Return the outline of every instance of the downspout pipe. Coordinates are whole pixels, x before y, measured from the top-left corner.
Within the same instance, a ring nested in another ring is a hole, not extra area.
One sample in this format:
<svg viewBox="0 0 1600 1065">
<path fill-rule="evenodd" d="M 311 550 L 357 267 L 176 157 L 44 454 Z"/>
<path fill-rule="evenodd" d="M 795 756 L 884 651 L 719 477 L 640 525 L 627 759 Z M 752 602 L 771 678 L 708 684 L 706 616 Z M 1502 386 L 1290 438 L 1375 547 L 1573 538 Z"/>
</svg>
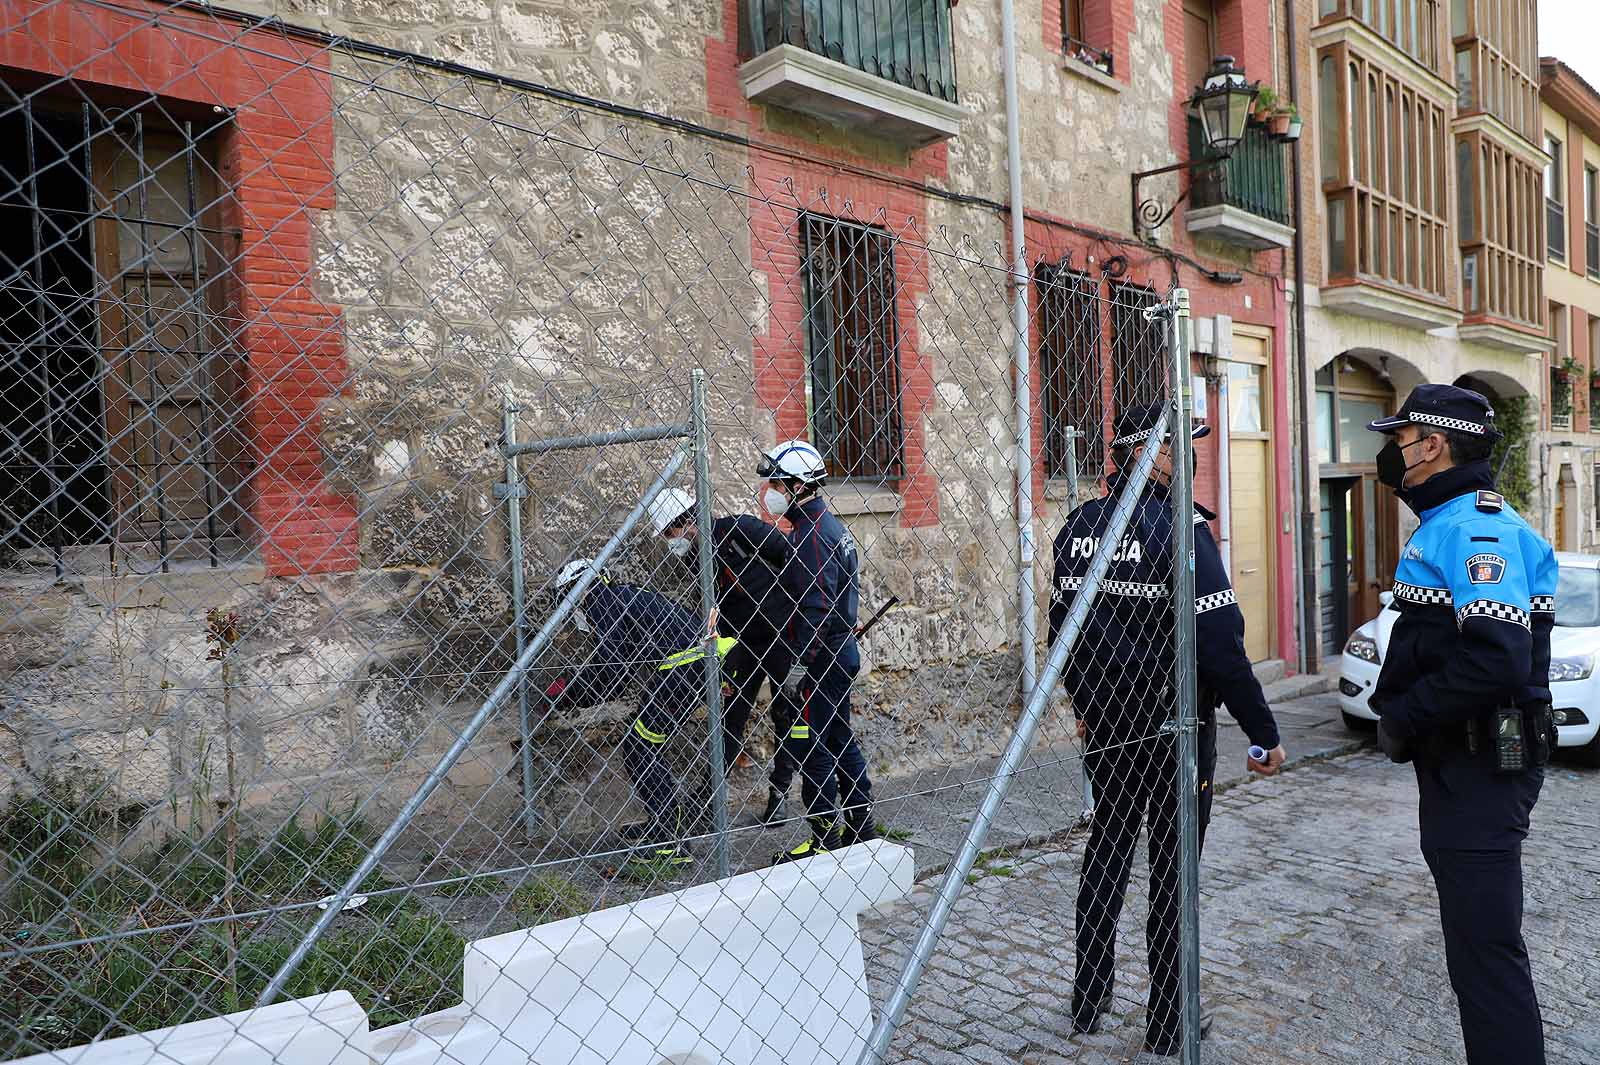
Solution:
<svg viewBox="0 0 1600 1065">
<path fill-rule="evenodd" d="M 1216 428 L 1218 455 L 1217 469 L 1218 479 L 1217 508 L 1220 538 L 1218 546 L 1224 572 L 1232 582 L 1231 548 L 1232 542 L 1231 487 L 1231 450 L 1230 446 L 1231 412 L 1226 366 L 1217 375 L 1218 412 L 1214 424 Z M 1214 341 L 1214 350 L 1220 347 L 1220 337 Z"/>
<path fill-rule="evenodd" d="M 1312 507 L 1314 443 L 1308 353 L 1306 347 L 1305 261 L 1302 192 L 1302 138 L 1291 145 L 1291 173 L 1293 236 L 1294 304 L 1293 311 L 1295 388 L 1302 413 L 1297 422 L 1299 501 L 1299 569 L 1301 578 L 1299 640 L 1301 669 L 1305 674 L 1319 671 L 1319 646 L 1316 638 L 1318 621 L 1316 515 Z M 1287 45 L 1287 76 L 1290 100 L 1298 106 L 1298 47 L 1295 16 L 1295 0 L 1283 0 Z"/>
<path fill-rule="evenodd" d="M 1036 679 L 1037 612 L 1034 581 L 1033 468 L 1031 433 L 1031 385 L 1029 307 L 1029 272 L 1026 258 L 1015 17 L 1013 0 L 1001 0 L 1004 93 L 1006 120 L 1012 304 L 1015 443 L 1016 514 L 1019 554 L 1017 581 L 1018 635 L 1021 655 L 1021 693 L 1024 701 L 1031 697 Z"/>
</svg>

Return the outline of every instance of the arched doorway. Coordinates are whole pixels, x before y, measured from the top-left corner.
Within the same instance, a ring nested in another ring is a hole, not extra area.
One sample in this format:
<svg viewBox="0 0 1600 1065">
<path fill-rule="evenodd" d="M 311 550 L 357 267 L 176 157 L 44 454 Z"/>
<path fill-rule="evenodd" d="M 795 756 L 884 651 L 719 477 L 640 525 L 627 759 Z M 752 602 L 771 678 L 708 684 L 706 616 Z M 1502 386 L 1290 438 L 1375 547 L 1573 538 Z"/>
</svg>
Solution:
<svg viewBox="0 0 1600 1065">
<path fill-rule="evenodd" d="M 1384 441 L 1381 435 L 1366 430 L 1366 422 L 1395 412 L 1399 384 L 1408 391 L 1411 383 L 1421 379 L 1412 367 L 1383 353 L 1353 350 L 1340 355 L 1319 370 L 1315 376 L 1319 477 L 1319 560 L 1318 586 L 1323 654 L 1338 655 L 1350 633 L 1379 612 L 1379 594 L 1392 585 L 1400 549 L 1397 501 L 1393 493 L 1377 483 L 1376 456 Z"/>
</svg>

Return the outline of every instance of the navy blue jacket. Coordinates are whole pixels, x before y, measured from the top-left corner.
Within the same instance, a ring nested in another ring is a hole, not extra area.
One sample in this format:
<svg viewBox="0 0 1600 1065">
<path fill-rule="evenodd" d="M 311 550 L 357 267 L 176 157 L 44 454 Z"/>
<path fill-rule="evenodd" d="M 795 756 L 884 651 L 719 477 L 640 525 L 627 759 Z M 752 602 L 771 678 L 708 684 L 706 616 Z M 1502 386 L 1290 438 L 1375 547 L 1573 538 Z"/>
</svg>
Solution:
<svg viewBox="0 0 1600 1065">
<path fill-rule="evenodd" d="M 1173 516 L 1166 487 L 1152 481 L 1142 493 L 1084 628 L 1067 663 L 1063 681 L 1077 708 L 1105 703 L 1105 693 L 1141 687 L 1137 682 L 1173 676 L 1175 643 L 1172 603 Z M 1197 506 L 1194 521 L 1197 658 L 1201 717 L 1209 717 L 1220 700 L 1238 721 L 1251 742 L 1270 750 L 1279 744 L 1278 729 L 1244 649 L 1244 620 L 1207 524 L 1210 513 Z M 1108 494 L 1074 509 L 1054 543 L 1054 577 L 1049 618 L 1049 640 L 1053 644 L 1086 577 L 1102 533 L 1109 526 L 1122 479 L 1119 472 L 1108 477 Z"/>
<path fill-rule="evenodd" d="M 713 538 L 720 633 L 765 646 L 784 633 L 795 610 L 796 588 L 800 579 L 799 567 L 794 564 L 794 548 L 781 530 L 753 515 L 733 515 L 714 519 Z M 687 560 L 692 567 L 696 562 L 692 554 Z"/>
<path fill-rule="evenodd" d="M 593 645 L 563 695 L 581 708 L 620 697 L 629 677 L 635 674 L 640 666 L 656 664 L 671 654 L 700 644 L 701 621 L 689 609 L 651 590 L 622 582 L 596 581 L 585 596 L 581 605 L 592 629 Z"/>
<path fill-rule="evenodd" d="M 789 508 L 786 515 L 793 525 L 788 538 L 794 549 L 797 574 L 795 589 L 798 601 L 789 630 L 793 652 L 810 667 L 825 647 L 833 658 L 845 644 L 853 641 L 858 611 L 857 552 L 854 540 L 841 521 L 827 509 L 824 500 L 815 496 Z"/>
<path fill-rule="evenodd" d="M 1543 773 L 1510 776 L 1492 773 L 1492 713 L 1501 707 L 1536 707 L 1550 701 L 1548 674 L 1558 569 L 1552 548 L 1495 491 L 1487 461 L 1447 469 L 1401 496 L 1422 520 L 1403 551 L 1394 586 L 1395 606 L 1399 611 L 1370 702 L 1393 735 L 1410 741 L 1419 782 L 1422 841 L 1425 847 L 1493 849 L 1512 846 L 1523 837 Z M 1480 752 L 1473 757 L 1466 740 L 1466 722 L 1475 721 Z"/>
</svg>

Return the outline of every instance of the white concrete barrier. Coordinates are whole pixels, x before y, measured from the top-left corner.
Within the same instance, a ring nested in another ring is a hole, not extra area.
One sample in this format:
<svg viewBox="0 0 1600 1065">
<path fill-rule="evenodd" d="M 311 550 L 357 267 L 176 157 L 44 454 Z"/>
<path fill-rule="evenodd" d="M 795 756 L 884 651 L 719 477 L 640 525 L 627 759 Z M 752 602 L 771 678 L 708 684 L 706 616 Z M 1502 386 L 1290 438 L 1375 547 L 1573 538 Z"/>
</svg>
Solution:
<svg viewBox="0 0 1600 1065">
<path fill-rule="evenodd" d="M 872 1025 L 858 922 L 860 911 L 907 895 L 912 885 L 913 855 L 906 847 L 881 841 L 474 943 L 466 949 L 463 1004 L 370 1033 L 365 1015 L 345 991 L 25 1059 L 26 1065 L 600 1065 L 834 1065 L 855 1060 Z"/>
</svg>

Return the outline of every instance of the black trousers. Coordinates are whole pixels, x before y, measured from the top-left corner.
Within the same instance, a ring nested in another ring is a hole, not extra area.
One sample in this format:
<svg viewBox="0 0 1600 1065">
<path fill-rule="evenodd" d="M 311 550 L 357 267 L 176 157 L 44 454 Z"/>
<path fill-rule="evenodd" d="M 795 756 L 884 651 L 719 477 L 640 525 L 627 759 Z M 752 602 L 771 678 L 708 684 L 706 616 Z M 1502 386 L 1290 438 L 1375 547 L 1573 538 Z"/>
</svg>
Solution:
<svg viewBox="0 0 1600 1065">
<path fill-rule="evenodd" d="M 663 670 L 653 670 L 647 681 L 641 708 L 622 744 L 625 766 L 637 794 L 656 821 L 675 830 L 674 815 L 683 804 L 677 780 L 665 756 L 665 748 L 683 719 L 698 706 L 704 705 L 706 663 L 702 660 Z"/>
<path fill-rule="evenodd" d="M 856 823 L 868 817 L 871 805 L 871 786 L 868 767 L 851 725 L 851 689 L 860 668 L 859 650 L 852 634 L 824 644 L 802 688 L 804 703 L 786 742 L 791 756 L 802 768 L 801 790 L 808 817 L 814 822 L 842 816 L 846 822 Z"/>
<path fill-rule="evenodd" d="M 1174 1042 L 1180 1034 L 1179 923 L 1179 836 L 1177 812 L 1177 765 L 1175 736 L 1156 734 L 1160 719 L 1152 714 L 1139 727 L 1098 728 L 1091 719 L 1087 755 L 1094 791 L 1094 811 L 1076 903 L 1076 965 L 1073 1002 L 1074 1019 L 1086 1026 L 1111 993 L 1115 966 L 1117 925 L 1125 899 L 1134 851 L 1143 825 L 1148 824 L 1149 906 L 1146 930 L 1147 962 L 1149 968 L 1148 1039 L 1151 1044 Z M 1210 814 L 1216 753 L 1216 726 L 1214 718 L 1201 726 L 1198 742 L 1199 834 L 1202 846 Z"/>
<path fill-rule="evenodd" d="M 1464 850 L 1424 848 L 1423 853 L 1437 886 L 1449 978 L 1456 994 L 1468 1065 L 1542 1065 L 1545 1061 L 1542 1021 L 1521 926 L 1523 911 L 1521 853 L 1520 848 L 1493 850 Z"/>
<path fill-rule="evenodd" d="M 794 720 L 794 711 L 781 693 L 781 686 L 788 673 L 793 657 L 784 641 L 774 635 L 764 643 L 758 635 L 740 635 L 740 641 L 724 660 L 724 768 L 729 771 L 742 748 L 745 734 L 763 682 L 768 680 L 772 694 L 770 715 L 775 732 L 776 752 L 769 778 L 772 787 L 787 792 L 799 767 L 786 740 Z"/>
</svg>

